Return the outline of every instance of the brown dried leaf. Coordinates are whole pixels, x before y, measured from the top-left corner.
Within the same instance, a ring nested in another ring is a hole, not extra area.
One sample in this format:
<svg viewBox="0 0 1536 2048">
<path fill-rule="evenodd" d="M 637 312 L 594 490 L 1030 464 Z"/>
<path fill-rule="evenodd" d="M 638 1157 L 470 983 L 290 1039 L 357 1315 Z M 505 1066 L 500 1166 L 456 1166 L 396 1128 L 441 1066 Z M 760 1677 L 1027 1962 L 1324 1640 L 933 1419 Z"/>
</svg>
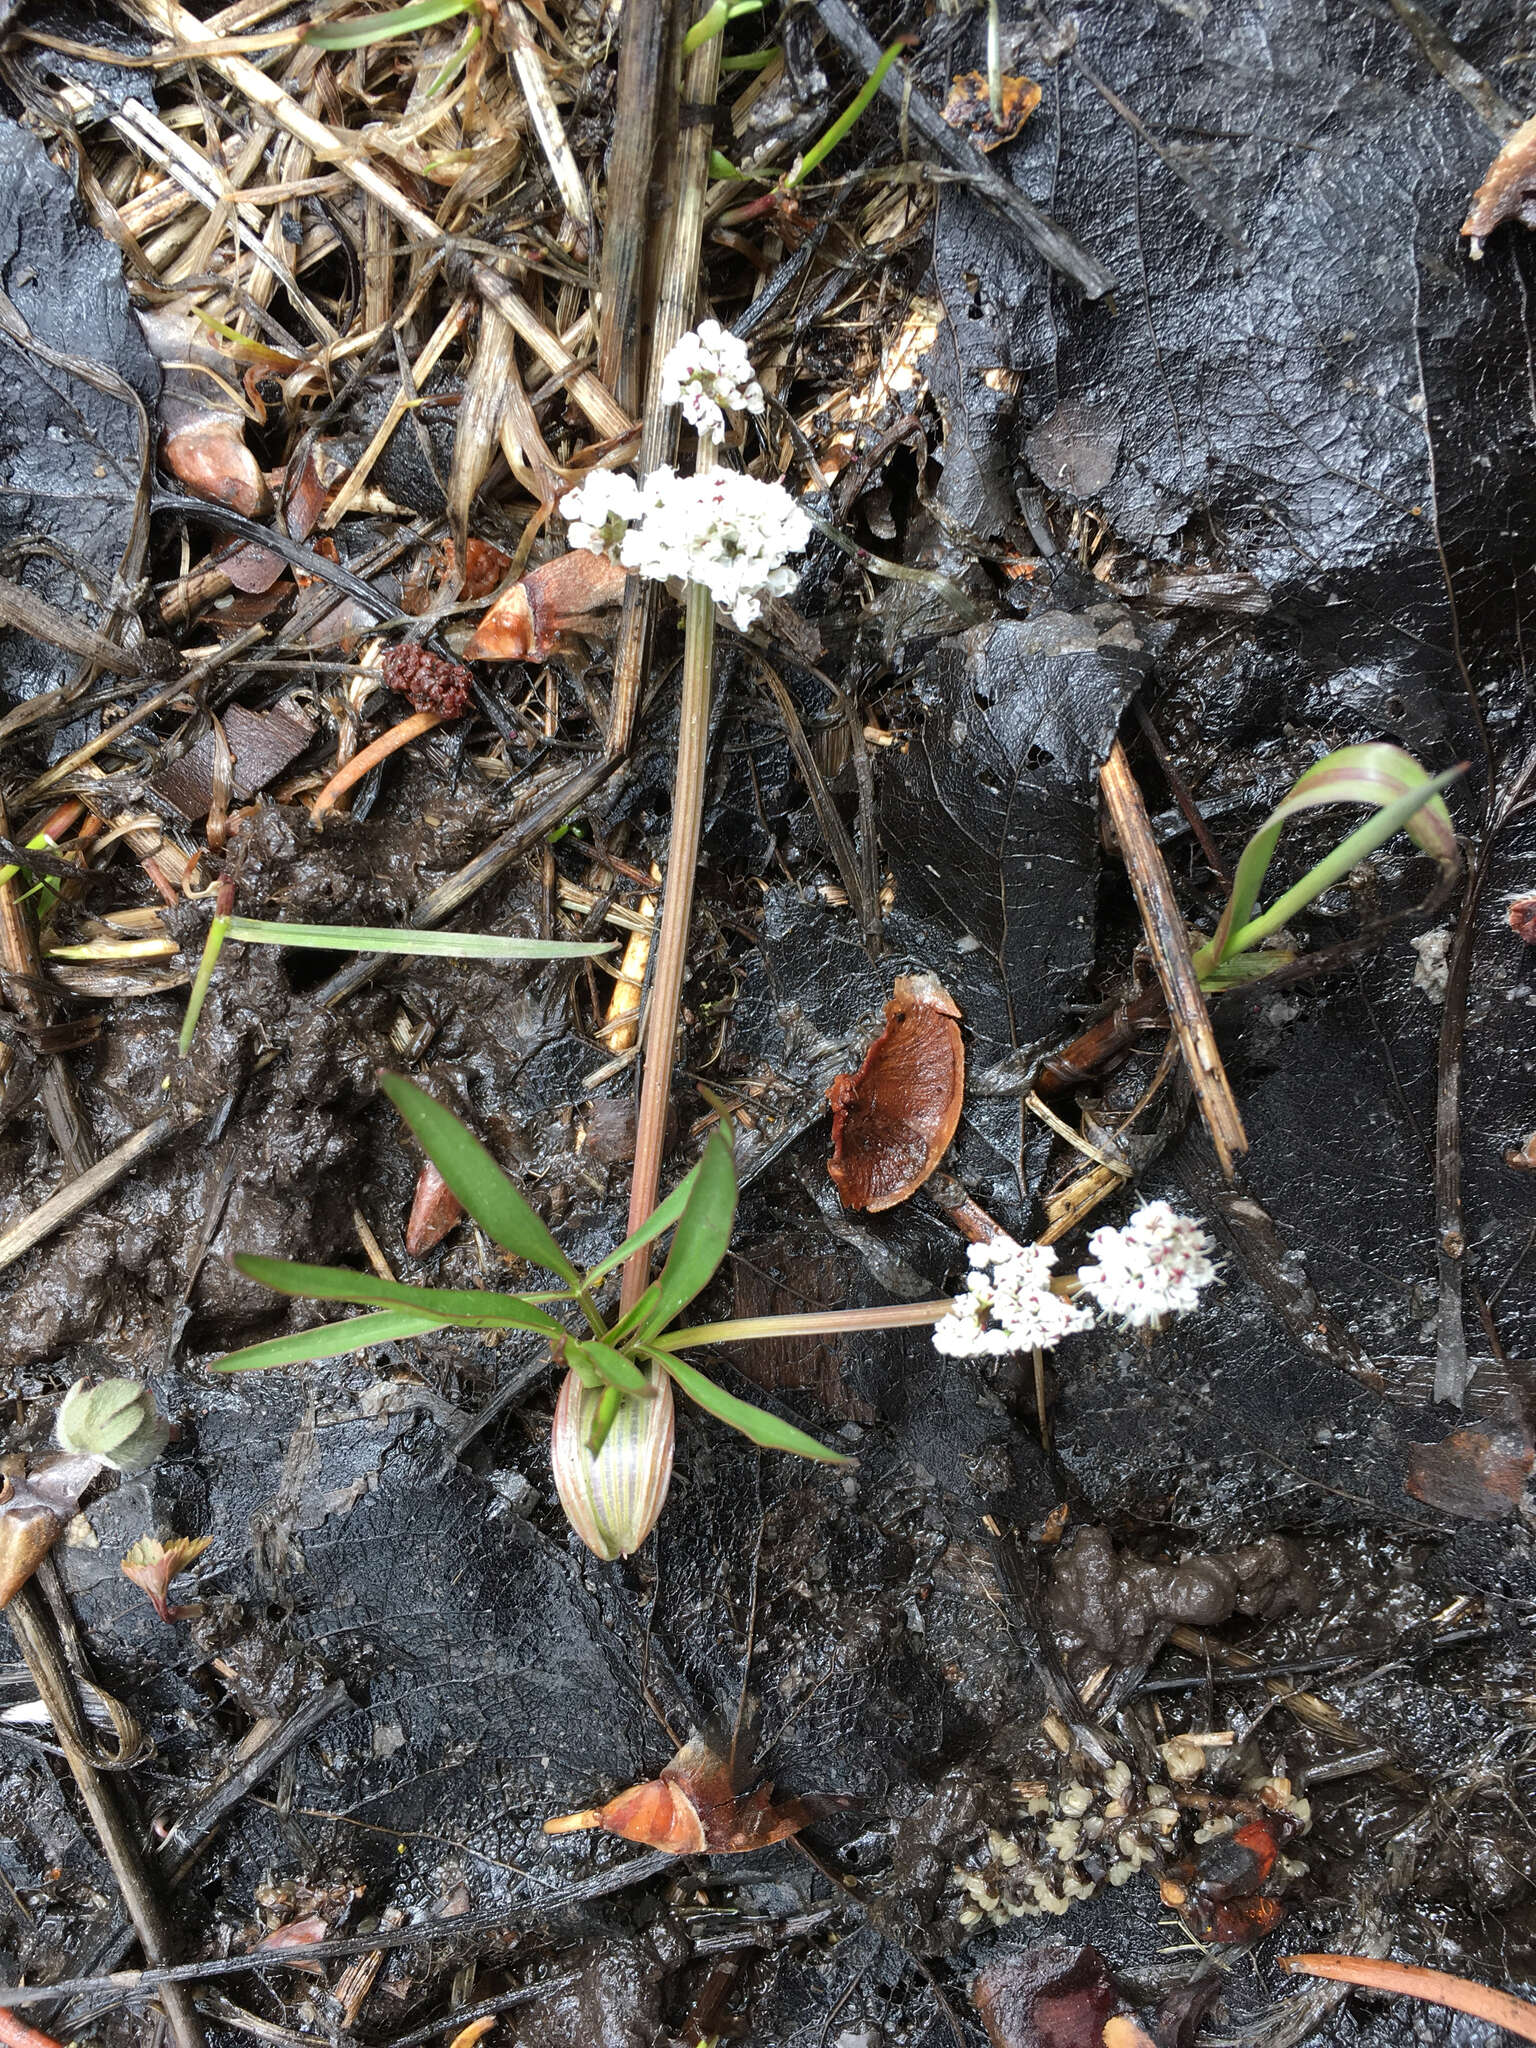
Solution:
<svg viewBox="0 0 1536 2048">
<path fill-rule="evenodd" d="M 1513 220 L 1528 228 L 1536 228 L 1536 116 L 1531 117 L 1507 138 L 1474 196 L 1460 233 L 1470 241 L 1470 256 L 1480 260 L 1486 240 L 1500 225 Z"/>
<path fill-rule="evenodd" d="M 1047 1940 L 1024 1951 L 1007 1951 L 978 1974 L 970 1994 L 994 2048 L 1102 2048 L 1105 2026 L 1118 2000 L 1103 1959 L 1094 1948 Z"/>
<path fill-rule="evenodd" d="M 1459 1429 L 1441 1443 L 1415 1446 L 1403 1486 L 1412 1497 L 1457 1518 L 1485 1521 L 1503 1520 L 1515 1514 L 1536 1459 L 1530 1430 L 1514 1419 L 1503 1423 L 1487 1421 L 1478 1427 Z"/>
<path fill-rule="evenodd" d="M 885 1012 L 885 1024 L 856 1075 L 838 1075 L 827 1092 L 833 1111 L 833 1155 L 828 1169 L 845 1207 L 880 1212 L 908 1198 L 936 1170 L 956 1131 L 964 1096 L 964 1052 L 958 1022 L 961 1012 L 933 975 L 899 977 Z"/>
<path fill-rule="evenodd" d="M 482 620 L 465 651 L 466 659 L 536 661 L 547 659 L 563 632 L 581 629 L 590 616 L 620 602 L 628 572 L 606 557 L 577 549 L 539 566 L 501 595 Z"/>
<path fill-rule="evenodd" d="M 943 110 L 943 118 L 950 127 L 970 136 L 983 151 L 990 151 L 1015 138 L 1038 106 L 1043 93 L 1039 84 L 1027 77 L 1003 73 L 1001 81 L 1001 125 L 993 122 L 987 75 L 979 70 L 955 76 Z"/>
<path fill-rule="evenodd" d="M 405 1235 L 405 1249 L 410 1256 L 418 1257 L 438 1244 L 465 1214 L 461 1204 L 432 1162 L 426 1161 L 419 1173 Z"/>
<path fill-rule="evenodd" d="M 815 1806 L 795 1798 L 776 1806 L 769 1783 L 746 1795 L 737 1792 L 730 1762 L 701 1734 L 680 1749 L 658 1778 L 626 1789 L 603 1806 L 546 1821 L 545 1833 L 556 1834 L 600 1828 L 624 1839 L 683 1855 L 701 1853 L 743 1853 L 790 1837 L 814 1817 Z"/>
</svg>

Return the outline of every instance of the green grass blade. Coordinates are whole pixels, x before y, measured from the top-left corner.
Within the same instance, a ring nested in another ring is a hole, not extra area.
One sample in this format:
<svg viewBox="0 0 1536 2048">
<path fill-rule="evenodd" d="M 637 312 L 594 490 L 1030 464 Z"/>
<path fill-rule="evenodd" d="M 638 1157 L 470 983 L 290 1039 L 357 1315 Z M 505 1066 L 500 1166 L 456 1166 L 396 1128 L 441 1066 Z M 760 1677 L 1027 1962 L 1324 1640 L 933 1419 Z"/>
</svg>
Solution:
<svg viewBox="0 0 1536 2048">
<path fill-rule="evenodd" d="M 377 1345 L 423 1335 L 447 1326 L 441 1318 L 411 1312 L 391 1311 L 365 1315 L 261 1342 L 226 1355 L 208 1366 L 208 1371 L 224 1373 L 243 1372 L 330 1359 Z"/>
<path fill-rule="evenodd" d="M 626 1261 L 631 1254 L 652 1241 L 676 1223 L 686 1208 L 697 1180 L 700 1167 L 697 1163 L 644 1223 L 588 1272 L 587 1281 L 590 1287 Z"/>
<path fill-rule="evenodd" d="M 432 1289 L 386 1280 L 371 1272 L 307 1264 L 248 1254 L 235 1254 L 234 1265 L 244 1275 L 279 1292 L 294 1297 L 398 1306 L 437 1320 L 470 1327 L 524 1328 L 555 1336 L 566 1335 L 561 1324 L 517 1296 L 478 1290 Z"/>
<path fill-rule="evenodd" d="M 1337 749 L 1302 774 L 1246 845 L 1238 863 L 1231 894 L 1213 939 L 1194 956 L 1202 973 L 1220 962 L 1232 949 L 1232 935 L 1247 926 L 1285 823 L 1303 809 L 1348 802 L 1384 810 L 1417 791 L 1422 793 L 1418 804 L 1410 804 L 1391 831 L 1405 827 L 1420 848 L 1449 866 L 1458 860 L 1454 827 L 1447 808 L 1436 793 L 1459 771 L 1432 780 L 1416 759 L 1405 750 L 1390 743 L 1372 743 Z"/>
<path fill-rule="evenodd" d="M 1259 917 L 1247 923 L 1229 937 L 1222 957 L 1225 961 L 1252 948 L 1272 932 L 1280 929 L 1311 901 L 1348 875 L 1353 867 L 1410 824 L 1416 814 L 1438 800 L 1438 791 L 1457 779 L 1465 770 L 1457 766 L 1386 805 L 1352 833 Z"/>
<path fill-rule="evenodd" d="M 728 1247 L 736 1207 L 737 1184 L 729 1140 L 722 1126 L 712 1134 L 695 1171 L 659 1283 L 660 1291 L 656 1312 L 645 1327 L 651 1333 L 663 1330 L 712 1278 Z"/>
<path fill-rule="evenodd" d="M 211 921 L 201 957 L 189 995 L 187 1007 L 178 1042 L 179 1053 L 184 1058 L 189 1051 L 217 962 L 229 931 L 230 917 L 216 915 Z"/>
<path fill-rule="evenodd" d="M 636 1332 L 646 1327 L 660 1300 L 660 1281 L 652 1281 L 636 1302 L 606 1333 L 606 1341 L 615 1346 L 619 1346 Z"/>
<path fill-rule="evenodd" d="M 231 916 L 227 922 L 227 936 L 247 942 L 345 952 L 378 952 L 411 956 L 493 960 L 529 958 L 542 960 L 588 958 L 614 951 L 614 942 L 597 945 L 574 942 L 534 940 L 519 937 L 407 928 L 313 925 Z"/>
<path fill-rule="evenodd" d="M 762 1448 L 780 1450 L 823 1463 L 836 1464 L 849 1462 L 846 1456 L 821 1445 L 817 1440 L 766 1411 L 727 1393 L 700 1371 L 667 1352 L 648 1353 L 699 1406 Z"/>
<path fill-rule="evenodd" d="M 807 152 L 784 181 L 784 190 L 790 191 L 803 182 L 838 145 L 856 124 L 879 90 L 887 73 L 906 46 L 906 38 L 895 40 L 883 53 L 874 69 L 850 105 Z"/>
<path fill-rule="evenodd" d="M 326 50 L 344 50 L 362 47 L 439 24 L 467 10 L 468 0 L 412 0 L 410 4 L 378 14 L 324 23 L 310 29 L 302 40 L 310 46 Z"/>
<path fill-rule="evenodd" d="M 384 1073 L 380 1084 L 466 1211 L 501 1248 L 556 1273 L 574 1290 L 583 1285 L 578 1274 L 530 1205 L 480 1141 L 451 1113 L 403 1076 Z"/>
</svg>

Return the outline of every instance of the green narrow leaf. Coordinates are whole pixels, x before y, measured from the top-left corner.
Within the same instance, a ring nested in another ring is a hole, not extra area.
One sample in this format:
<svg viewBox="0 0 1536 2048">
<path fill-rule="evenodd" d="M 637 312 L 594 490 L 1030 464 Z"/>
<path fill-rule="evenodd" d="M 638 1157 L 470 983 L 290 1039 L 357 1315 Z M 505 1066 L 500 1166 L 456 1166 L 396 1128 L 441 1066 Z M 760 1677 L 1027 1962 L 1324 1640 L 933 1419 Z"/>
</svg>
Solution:
<svg viewBox="0 0 1536 2048">
<path fill-rule="evenodd" d="M 314 1299 L 397 1305 L 437 1320 L 470 1327 L 502 1327 L 532 1329 L 554 1337 L 566 1334 L 559 1323 L 519 1297 L 478 1290 L 431 1289 L 385 1280 L 373 1273 L 280 1260 L 249 1254 L 236 1254 L 234 1264 L 244 1275 L 287 1295 Z"/>
<path fill-rule="evenodd" d="M 569 1369 L 586 1389 L 593 1390 L 604 1384 L 595 1364 L 584 1352 L 580 1344 L 568 1339 L 562 1348 L 564 1359 Z"/>
<path fill-rule="evenodd" d="M 567 1339 L 564 1350 L 568 1362 L 573 1362 L 573 1354 L 578 1354 L 588 1361 L 598 1377 L 609 1386 L 631 1394 L 648 1395 L 654 1391 L 648 1376 L 629 1358 L 609 1344 L 588 1340 Z"/>
<path fill-rule="evenodd" d="M 606 1333 L 606 1341 L 615 1346 L 619 1346 L 638 1330 L 644 1328 L 659 1302 L 661 1293 L 659 1281 L 652 1281 L 631 1308 Z"/>
<path fill-rule="evenodd" d="M 651 1335 L 665 1328 L 710 1280 L 724 1256 L 729 1243 L 737 1199 L 737 1185 L 730 1143 L 723 1125 L 712 1134 L 698 1164 L 659 1283 L 660 1293 L 656 1311 L 645 1327 Z"/>
<path fill-rule="evenodd" d="M 379 952 L 412 956 L 494 960 L 527 958 L 544 960 L 590 958 L 613 951 L 615 942 L 594 945 L 578 942 L 535 940 L 521 937 L 393 927 L 335 926 L 260 920 L 231 915 L 227 921 L 227 936 L 246 942 L 344 952 Z"/>
<path fill-rule="evenodd" d="M 451 1113 L 404 1076 L 386 1073 L 380 1075 L 380 1084 L 466 1211 L 501 1248 L 556 1273 L 574 1290 L 582 1286 L 579 1275 L 519 1190 L 497 1164 L 485 1146 Z"/>
<path fill-rule="evenodd" d="M 361 47 L 440 23 L 466 11 L 468 0 L 412 0 L 412 4 L 374 15 L 324 23 L 310 29 L 303 39 L 307 45 L 327 50 L 341 50 Z"/>
<path fill-rule="evenodd" d="M 1421 848 L 1448 866 L 1458 859 L 1454 827 L 1447 808 L 1437 794 L 1460 770 L 1432 778 L 1409 752 L 1387 742 L 1337 749 L 1302 774 L 1243 849 L 1231 894 L 1214 938 L 1197 956 L 1202 967 L 1218 963 L 1230 949 L 1230 938 L 1248 923 L 1286 821 L 1304 809 L 1342 802 L 1364 804 L 1383 811 L 1418 792 L 1419 801 L 1396 813 L 1397 820 L 1377 844 L 1404 827 Z"/>
<path fill-rule="evenodd" d="M 262 1342 L 228 1354 L 209 1365 L 208 1371 L 224 1373 L 242 1372 L 329 1359 L 377 1345 L 422 1335 L 447 1326 L 442 1318 L 411 1312 L 391 1311 L 365 1315 Z"/>
<path fill-rule="evenodd" d="M 679 1184 L 652 1213 L 642 1225 L 587 1273 L 587 1283 L 590 1287 L 627 1260 L 632 1253 L 653 1241 L 676 1223 L 686 1207 L 698 1177 L 701 1162 L 695 1165 Z"/>
<path fill-rule="evenodd" d="M 849 1462 L 846 1456 L 831 1450 L 798 1429 L 766 1411 L 729 1394 L 700 1371 L 669 1353 L 646 1351 L 649 1356 L 669 1374 L 678 1386 L 702 1408 L 762 1448 L 781 1450 L 816 1461 L 832 1464 Z"/>
</svg>

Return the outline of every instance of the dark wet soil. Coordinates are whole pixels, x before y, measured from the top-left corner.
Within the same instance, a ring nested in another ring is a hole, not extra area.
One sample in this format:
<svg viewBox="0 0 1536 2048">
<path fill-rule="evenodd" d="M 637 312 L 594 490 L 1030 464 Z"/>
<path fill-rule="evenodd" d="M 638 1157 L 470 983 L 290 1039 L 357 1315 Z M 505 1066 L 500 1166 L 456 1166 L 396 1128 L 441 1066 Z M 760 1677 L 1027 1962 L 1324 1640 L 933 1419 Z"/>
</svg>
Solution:
<svg viewBox="0 0 1536 2048">
<path fill-rule="evenodd" d="M 598 1565 L 569 1538 L 548 1475 L 554 1375 L 521 1337 L 445 1333 L 324 1366 L 227 1381 L 203 1369 L 225 1348 L 320 1318 L 238 1276 L 231 1250 L 356 1262 L 359 1214 L 399 1275 L 470 1287 L 508 1277 L 470 1228 L 415 1262 L 402 1241 L 418 1162 L 373 1078 L 399 1064 L 461 1110 L 580 1258 L 617 1241 L 627 1200 L 632 1072 L 609 1077 L 577 970 L 402 962 L 334 1005 L 303 958 L 229 947 L 188 1060 L 176 1058 L 180 993 L 118 1000 L 70 1067 L 99 1151 L 169 1105 L 178 1128 L 132 1175 L 0 1279 L 9 1451 L 40 1445 L 56 1394 L 82 1373 L 147 1377 L 177 1428 L 166 1460 L 90 1501 L 58 1556 L 95 1672 L 154 1745 L 129 1778 L 146 1822 L 169 1823 L 228 1766 L 237 1743 L 339 1679 L 346 1693 L 317 1732 L 243 1801 L 171 1901 L 184 1955 L 227 1955 L 296 1920 L 345 1936 L 442 1923 L 442 1942 L 387 1948 L 355 2009 L 340 1972 L 225 1980 L 208 2038 L 384 2042 L 546 1975 L 563 1987 L 510 2013 L 495 2038 L 548 2048 L 739 2038 L 777 2048 L 880 2048 L 983 2038 L 968 1987 L 989 1960 L 1048 1936 L 1095 1945 L 1126 1995 L 1150 2005 L 1218 1969 L 1211 2039 L 1491 2045 L 1481 2022 L 1294 1986 L 1274 1964 L 1288 1950 L 1385 1951 L 1517 1990 L 1536 1984 L 1535 1514 L 1525 1480 L 1536 1349 L 1536 1176 L 1505 1163 L 1531 1130 L 1536 958 L 1506 925 L 1503 900 L 1532 886 L 1536 834 L 1523 813 L 1498 838 L 1473 926 L 1461 1117 L 1472 1379 L 1463 1411 L 1434 1405 L 1437 1006 L 1416 982 L 1410 922 L 1329 975 L 1226 1004 L 1217 1024 L 1253 1150 L 1228 1194 L 1186 1104 L 1151 1131 L 1139 1187 L 1207 1217 L 1222 1239 L 1222 1287 L 1164 1336 L 1095 1332 L 1052 1361 L 1047 1453 L 1026 1373 L 940 1358 L 921 1332 L 784 1343 L 721 1367 L 856 1457 L 839 1471 L 790 1462 L 684 1413 L 672 1499 L 656 1541 L 626 1566 Z M 1011 1231 L 1030 1233 L 1066 1160 L 1021 1102 L 1036 1054 L 1127 983 L 1137 934 L 1128 885 L 1101 832 L 1094 772 L 1137 692 L 1230 864 L 1269 801 L 1327 747 L 1380 737 L 1473 769 L 1452 803 L 1464 830 L 1531 742 L 1526 658 L 1536 434 L 1530 382 L 1531 247 L 1514 228 L 1470 268 L 1455 231 L 1498 140 L 1485 95 L 1435 69 L 1418 9 L 1275 0 L 1265 7 L 1093 0 L 1007 25 L 1009 63 L 1044 80 L 1042 111 L 996 162 L 1117 272 L 1112 302 L 1079 302 L 956 187 L 892 277 L 938 305 L 924 467 L 893 457 L 878 545 L 964 579 L 989 616 L 963 633 L 908 584 L 881 596 L 818 542 L 798 600 L 873 746 L 871 818 L 837 694 L 778 651 L 849 823 L 876 832 L 888 899 L 876 958 L 846 901 L 778 717 L 744 658 L 722 653 L 673 1167 L 687 1159 L 704 1083 L 746 1101 L 741 1222 L 710 1306 L 724 1313 L 921 1299 L 957 1283 L 965 1245 L 933 1204 L 847 1215 L 826 1178 L 826 1085 L 859 1064 L 897 973 L 936 973 L 962 1010 L 971 1090 L 948 1168 Z M 236 841 L 241 909 L 260 917 L 398 924 L 508 824 L 511 794 L 427 751 L 391 766 L 366 815 L 317 835 L 298 806 L 263 805 Z M 1082 1679 L 1109 1665 L 1114 1737 L 1138 1762 L 1129 1828 L 1164 1857 L 1198 1854 L 1198 1827 L 1282 1781 L 1310 1815 L 1286 1844 L 1285 1923 L 1254 1945 L 1199 1948 L 1129 1850 L 1106 1848 L 1059 1918 L 1017 1873 L 1062 1896 L 1060 1828 L 1119 1796 L 1045 1729 L 1053 1654 Z M 733 1723 L 744 1694 L 760 1766 L 784 1790 L 846 1800 L 797 1844 L 683 1863 L 571 1904 L 549 1899 L 637 1853 L 600 1835 L 545 1838 L 541 1822 L 652 1775 L 693 1728 Z M 36 1981 L 91 1971 L 118 1900 L 68 1779 L 31 1724 L 0 1725 L 0 1977 Z M 594 841 L 645 871 L 665 855 L 677 651 L 664 637 L 640 747 L 551 854 L 561 876 L 597 889 Z M 1298 934 L 1323 947 L 1424 893 L 1425 867 L 1394 848 L 1325 899 Z M 117 1567 L 149 1532 L 211 1537 L 188 1622 L 162 1624 Z M 59 1165 L 35 1100 L 0 1121 L 0 1228 L 51 1192 Z M 1189 915 L 1212 922 L 1221 900 L 1155 756 L 1133 753 Z M 1472 0 L 1435 21 L 1500 94 L 1524 89 L 1518 21 Z M 476 897 L 466 924 L 539 934 L 547 879 L 535 855 Z M 580 765 L 602 649 L 555 667 L 562 747 Z M 978 16 L 933 18 L 918 61 L 933 80 L 980 61 Z M 1349 1655 L 1349 1665 L 1265 1687 L 1170 1635 L 1182 1625 L 1267 1667 Z M 1179 1805 L 1151 1797 L 1175 1737 L 1217 1733 Z M 1043 1560 L 1037 1600 L 997 1569 L 1002 1531 Z M 9 742 L 19 780 L 74 739 L 46 727 Z M 1504 1445 L 1501 1486 L 1465 1444 L 1429 1455 L 1460 1429 Z M 52 685 L 2 636 L 12 698 Z M 88 2038 L 146 2041 L 146 2018 L 115 2010 Z M 1107 1084 L 1134 1101 L 1158 1042 Z M 177 931 L 195 952 L 208 906 L 182 907 Z M 1036 1542 L 1065 1503 L 1065 1546 Z"/>
</svg>

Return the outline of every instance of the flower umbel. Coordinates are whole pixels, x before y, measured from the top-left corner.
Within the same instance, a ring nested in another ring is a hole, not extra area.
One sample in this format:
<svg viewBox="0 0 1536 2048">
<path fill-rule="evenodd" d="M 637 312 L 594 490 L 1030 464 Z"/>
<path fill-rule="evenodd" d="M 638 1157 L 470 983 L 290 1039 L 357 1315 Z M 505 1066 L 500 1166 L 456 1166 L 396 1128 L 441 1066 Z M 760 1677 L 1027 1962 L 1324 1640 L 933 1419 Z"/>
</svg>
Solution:
<svg viewBox="0 0 1536 2048">
<path fill-rule="evenodd" d="M 724 469 L 684 478 L 663 467 L 645 480 L 643 520 L 625 534 L 620 553 L 624 565 L 658 581 L 674 577 L 704 584 L 743 631 L 757 620 L 767 597 L 786 594 L 796 586 L 797 574 L 786 560 L 809 544 L 810 522 L 785 487 Z"/>
<path fill-rule="evenodd" d="M 1084 1290 L 1093 1294 L 1102 1312 L 1136 1328 L 1152 1325 L 1165 1315 L 1195 1308 L 1200 1291 L 1216 1278 L 1216 1268 L 1209 1255 L 1215 1244 L 1198 1220 L 1178 1215 L 1165 1200 L 1143 1204 L 1123 1228 L 1102 1227 L 1089 1238 L 1089 1249 L 1097 1262 L 1080 1267 L 1078 1278 Z"/>
<path fill-rule="evenodd" d="M 787 488 L 722 468 L 687 478 L 662 465 L 640 485 L 626 474 L 600 470 L 560 501 L 572 547 L 600 553 L 655 581 L 694 581 L 704 585 L 744 631 L 757 620 L 767 597 L 791 592 L 798 578 L 786 561 L 810 542 L 811 524 Z"/>
<path fill-rule="evenodd" d="M 968 1253 L 973 1270 L 950 1312 L 934 1326 L 933 1344 L 941 1354 L 957 1357 L 1002 1356 L 1025 1350 L 1051 1348 L 1066 1336 L 1092 1327 L 1093 1315 L 1051 1291 L 1049 1274 L 1057 1259 L 1054 1246 L 1039 1244 L 1018 1245 L 1004 1236 L 985 1244 L 973 1244 Z"/>
<path fill-rule="evenodd" d="M 716 320 L 708 319 L 680 337 L 664 358 L 660 373 L 660 397 L 663 404 L 679 403 L 685 418 L 702 433 L 719 433 L 724 426 L 724 411 L 760 414 L 764 409 L 764 395 L 744 344 Z"/>
<path fill-rule="evenodd" d="M 594 471 L 583 484 L 565 493 L 560 502 L 561 516 L 569 523 L 568 539 L 572 549 L 584 549 L 616 561 L 629 526 L 642 515 L 642 494 L 634 479 L 626 473 L 602 469 Z"/>
</svg>

